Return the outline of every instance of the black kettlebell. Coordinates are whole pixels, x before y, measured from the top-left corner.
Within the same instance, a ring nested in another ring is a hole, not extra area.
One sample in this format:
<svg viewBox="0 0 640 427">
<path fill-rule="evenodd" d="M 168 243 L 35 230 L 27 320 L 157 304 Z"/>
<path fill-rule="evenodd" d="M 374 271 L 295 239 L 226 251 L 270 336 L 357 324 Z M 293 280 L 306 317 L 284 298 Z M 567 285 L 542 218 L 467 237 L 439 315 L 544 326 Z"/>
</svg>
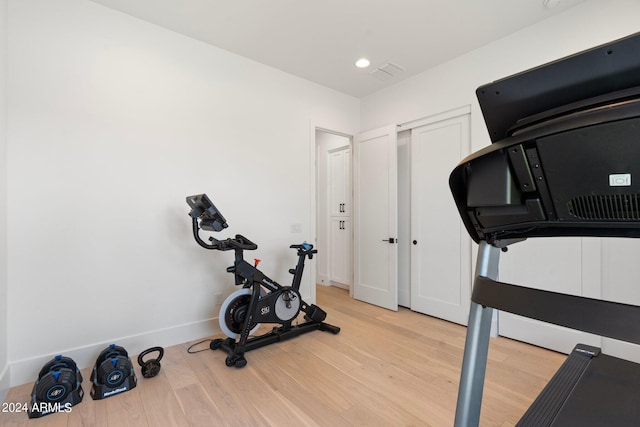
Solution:
<svg viewBox="0 0 640 427">
<path fill-rule="evenodd" d="M 160 361 L 162 358 L 165 350 L 161 347 L 153 347 L 146 350 L 139 354 L 138 359 L 138 363 L 141 367 L 141 372 L 144 378 L 151 378 L 156 376 L 160 372 L 161 366 Z M 156 358 L 144 361 L 144 357 L 153 352 L 158 352 L 158 356 Z"/>
</svg>

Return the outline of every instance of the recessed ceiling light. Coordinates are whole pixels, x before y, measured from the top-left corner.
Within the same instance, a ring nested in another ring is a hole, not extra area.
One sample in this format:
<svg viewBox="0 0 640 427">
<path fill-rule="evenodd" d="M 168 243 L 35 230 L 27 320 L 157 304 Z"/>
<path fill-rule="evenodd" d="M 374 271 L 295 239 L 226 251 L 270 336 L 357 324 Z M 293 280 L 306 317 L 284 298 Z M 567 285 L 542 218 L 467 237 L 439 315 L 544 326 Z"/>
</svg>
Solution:
<svg viewBox="0 0 640 427">
<path fill-rule="evenodd" d="M 370 65 L 370 61 L 369 60 L 365 58 L 361 58 L 355 62 L 355 66 L 359 68 L 366 68 Z"/>
</svg>

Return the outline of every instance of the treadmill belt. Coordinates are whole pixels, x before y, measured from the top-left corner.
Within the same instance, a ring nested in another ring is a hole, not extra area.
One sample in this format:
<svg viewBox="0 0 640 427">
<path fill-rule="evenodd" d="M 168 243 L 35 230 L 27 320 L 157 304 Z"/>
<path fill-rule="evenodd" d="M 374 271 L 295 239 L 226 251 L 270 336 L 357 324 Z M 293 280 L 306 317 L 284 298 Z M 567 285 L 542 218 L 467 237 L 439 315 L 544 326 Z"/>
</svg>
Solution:
<svg viewBox="0 0 640 427">
<path fill-rule="evenodd" d="M 632 426 L 636 427 L 640 425 L 640 365 L 626 360 L 599 353 L 599 349 L 579 344 L 570 355 L 517 425 L 518 427 L 531 426 L 546 426 L 561 427 L 578 426 L 582 427 L 609 426 L 621 427 Z M 564 396 L 557 392 L 564 389 Z M 589 357 L 588 352 L 592 352 L 593 356 Z"/>
</svg>

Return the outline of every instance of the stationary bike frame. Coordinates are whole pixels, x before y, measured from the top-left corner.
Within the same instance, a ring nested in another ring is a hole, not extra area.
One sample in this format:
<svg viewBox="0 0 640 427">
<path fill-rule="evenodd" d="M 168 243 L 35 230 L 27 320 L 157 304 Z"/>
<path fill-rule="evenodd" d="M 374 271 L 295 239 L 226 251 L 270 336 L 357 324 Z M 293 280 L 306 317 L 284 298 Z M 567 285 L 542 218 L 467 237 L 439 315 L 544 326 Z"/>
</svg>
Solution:
<svg viewBox="0 0 640 427">
<path fill-rule="evenodd" d="M 327 313 L 314 304 L 309 305 L 300 298 L 299 290 L 304 270 L 304 266 L 307 256 L 310 260 L 317 251 L 310 244 L 291 245 L 290 248 L 297 249 L 298 262 L 295 268 L 288 271 L 293 275 L 292 286 L 284 287 L 268 277 L 255 266 L 244 260 L 244 250 L 257 250 L 257 245 L 240 234 L 222 241 L 209 236 L 210 244 L 200 239 L 198 219 L 193 216 L 192 221 L 194 238 L 199 245 L 207 249 L 224 251 L 235 250 L 235 263 L 226 270 L 234 274 L 235 284 L 252 290 L 248 306 L 244 311 L 239 339 L 213 339 L 209 345 L 212 350 L 220 348 L 227 352 L 226 365 L 240 367 L 247 365 L 244 353 L 273 343 L 289 339 L 314 330 L 319 330 L 338 334 L 341 328 L 323 322 Z M 284 321 L 271 308 L 276 306 L 277 299 L 282 297 L 288 310 L 292 307 L 288 304 L 299 298 L 299 307 L 292 318 Z M 269 332 L 259 336 L 249 338 L 252 328 L 261 323 L 276 323 L 281 325 Z M 294 326 L 293 323 L 300 311 L 305 313 L 305 322 Z"/>
</svg>

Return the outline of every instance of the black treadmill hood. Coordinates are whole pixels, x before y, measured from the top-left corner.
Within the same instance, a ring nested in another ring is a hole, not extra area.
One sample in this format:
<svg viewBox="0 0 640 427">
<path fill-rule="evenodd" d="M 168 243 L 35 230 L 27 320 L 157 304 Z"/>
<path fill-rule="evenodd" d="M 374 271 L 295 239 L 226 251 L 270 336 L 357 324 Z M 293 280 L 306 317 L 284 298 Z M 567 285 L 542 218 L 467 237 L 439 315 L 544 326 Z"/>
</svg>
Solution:
<svg viewBox="0 0 640 427">
<path fill-rule="evenodd" d="M 555 114 L 565 114 L 567 107 L 585 100 L 640 86 L 640 33 L 587 50 L 479 87 L 476 93 L 492 143 L 512 135 L 514 130 L 524 125 L 529 121 L 544 120 Z"/>
<path fill-rule="evenodd" d="M 504 244 L 529 237 L 562 236 L 640 237 L 640 33 L 633 35 L 500 80 L 480 87 L 476 92 L 493 144 L 467 157 L 453 171 L 450 177 L 450 188 L 465 226 L 474 241 L 486 240 L 494 244 Z"/>
</svg>

